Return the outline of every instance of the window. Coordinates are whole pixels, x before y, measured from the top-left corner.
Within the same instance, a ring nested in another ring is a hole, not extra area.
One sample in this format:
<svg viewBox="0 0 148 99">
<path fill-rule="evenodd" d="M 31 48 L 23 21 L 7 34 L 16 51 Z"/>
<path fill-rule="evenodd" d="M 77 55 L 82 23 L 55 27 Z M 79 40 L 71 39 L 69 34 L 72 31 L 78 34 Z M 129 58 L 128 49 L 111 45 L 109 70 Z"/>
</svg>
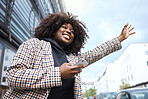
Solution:
<svg viewBox="0 0 148 99">
<path fill-rule="evenodd" d="M 137 90 L 139 91 L 135 91 L 131 92 L 131 95 L 135 97 L 135 98 L 132 99 L 148 99 L 148 91 L 146 90 Z"/>
<path fill-rule="evenodd" d="M 4 71 L 8 70 L 7 69 L 7 66 L 4 66 Z"/>
<path fill-rule="evenodd" d="M 0 73 L 2 69 L 1 65 L 2 67 L 2 61 L 1 63 L 2 59 L 3 55 L 2 57 L 3 53 L 2 55 L 3 46 L 0 42 Z M 0 75 L 1 77 L 1 73 Z"/>
<path fill-rule="evenodd" d="M 5 58 L 4 63 L 3 65 L 5 66 L 8 66 L 10 63 L 15 53 L 15 52 L 10 49 L 11 48 L 5 47 L 4 56 L 4 60 Z"/>
<path fill-rule="evenodd" d="M 148 55 L 148 50 L 146 50 L 145 53 L 145 55 Z"/>
<path fill-rule="evenodd" d="M 130 98 L 128 94 L 129 93 L 124 92 L 120 92 L 122 93 L 118 94 L 116 99 L 130 99 Z"/>
<path fill-rule="evenodd" d="M 131 73 L 131 80 L 133 80 L 133 75 Z"/>
<path fill-rule="evenodd" d="M 127 79 L 125 77 L 125 82 L 127 82 Z"/>
<path fill-rule="evenodd" d="M 2 82 L 6 82 L 6 77 L 3 77 L 2 80 Z"/>
<path fill-rule="evenodd" d="M 127 73 L 128 71 L 128 65 L 127 67 Z"/>
<path fill-rule="evenodd" d="M 8 61 L 8 56 L 5 56 L 5 60 Z"/>
<path fill-rule="evenodd" d="M 16 37 L 18 37 L 21 41 L 25 41 L 31 37 L 32 37 L 32 35 L 36 26 L 38 25 L 38 20 L 39 22 L 38 16 L 34 13 L 36 13 L 32 6 L 33 5 L 29 2 L 31 1 L 23 0 L 25 1 L 20 0 L 16 0 L 15 3 L 14 7 L 14 11 L 12 15 L 13 18 L 11 23 L 12 27 L 12 31 Z"/>
<path fill-rule="evenodd" d="M 15 52 L 11 49 L 9 47 L 5 46 L 4 49 L 4 55 L 3 60 L 4 58 L 3 62 L 2 69 L 1 81 L 1 85 L 3 85 L 7 86 L 7 80 L 6 75 L 6 71 L 12 60 L 15 54 Z"/>
<path fill-rule="evenodd" d="M 2 49 L 3 47 L 1 43 L 0 44 L 0 58 L 1 60 L 2 53 Z"/>
<path fill-rule="evenodd" d="M 128 75 L 128 81 L 130 81 L 130 77 Z"/>
</svg>

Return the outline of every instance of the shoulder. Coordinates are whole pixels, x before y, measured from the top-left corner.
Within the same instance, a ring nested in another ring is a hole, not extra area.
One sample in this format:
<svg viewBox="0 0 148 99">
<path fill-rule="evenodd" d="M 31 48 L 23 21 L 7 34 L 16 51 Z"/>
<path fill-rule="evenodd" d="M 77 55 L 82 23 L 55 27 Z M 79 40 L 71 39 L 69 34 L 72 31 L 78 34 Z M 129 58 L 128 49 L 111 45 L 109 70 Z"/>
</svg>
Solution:
<svg viewBox="0 0 148 99">
<path fill-rule="evenodd" d="M 26 46 L 39 47 L 47 44 L 50 45 L 50 42 L 44 41 L 45 40 L 40 40 L 37 38 L 32 38 L 22 43 L 21 46 L 27 45 Z"/>
<path fill-rule="evenodd" d="M 32 38 L 28 40 L 22 43 L 22 44 L 26 44 L 30 45 L 39 43 L 41 41 L 37 38 Z"/>
<path fill-rule="evenodd" d="M 32 38 L 24 42 L 20 45 L 18 50 L 32 50 L 33 51 L 38 50 L 43 48 L 44 49 L 48 47 L 49 49 L 50 47 L 50 43 L 46 41 L 42 40 L 40 40 L 37 38 Z"/>
</svg>

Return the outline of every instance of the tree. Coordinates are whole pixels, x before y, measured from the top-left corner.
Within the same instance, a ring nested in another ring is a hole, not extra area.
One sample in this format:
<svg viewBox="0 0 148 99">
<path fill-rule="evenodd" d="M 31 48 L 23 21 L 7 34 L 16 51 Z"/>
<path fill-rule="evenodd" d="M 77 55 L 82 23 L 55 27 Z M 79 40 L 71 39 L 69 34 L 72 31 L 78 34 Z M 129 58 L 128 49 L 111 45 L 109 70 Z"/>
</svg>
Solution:
<svg viewBox="0 0 148 99">
<path fill-rule="evenodd" d="M 83 95 L 83 97 L 87 97 L 94 96 L 96 93 L 96 89 L 95 88 L 91 88 L 87 90 L 86 91 Z"/>
<path fill-rule="evenodd" d="M 128 83 L 122 82 L 122 85 L 120 85 L 120 90 L 122 90 L 128 87 L 130 87 L 130 84 Z"/>
</svg>

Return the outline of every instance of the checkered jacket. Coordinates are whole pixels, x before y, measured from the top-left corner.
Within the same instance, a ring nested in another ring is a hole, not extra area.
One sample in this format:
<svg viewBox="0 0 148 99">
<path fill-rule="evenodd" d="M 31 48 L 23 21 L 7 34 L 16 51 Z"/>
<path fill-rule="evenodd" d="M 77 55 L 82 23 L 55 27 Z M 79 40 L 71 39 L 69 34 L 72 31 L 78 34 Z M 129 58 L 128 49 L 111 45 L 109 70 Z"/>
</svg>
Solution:
<svg viewBox="0 0 148 99">
<path fill-rule="evenodd" d="M 60 72 L 60 68 L 58 67 L 54 67 L 54 61 L 53 59 L 51 46 L 50 42 L 47 42 L 43 40 L 40 40 L 36 38 L 32 38 L 21 45 L 18 50 L 14 57 L 12 62 L 8 69 L 6 74 L 8 79 L 9 90 L 6 92 L 3 98 L 6 99 L 35 99 L 33 98 L 40 99 L 47 99 L 47 98 L 50 93 L 51 88 L 57 86 L 62 86 L 62 84 Z M 100 46 L 98 46 L 95 48 L 91 50 L 84 53 L 81 53 L 80 57 L 82 57 L 88 61 L 89 65 L 100 59 L 105 56 L 117 50 L 121 49 L 121 44 L 117 37 L 110 41 L 106 42 Z M 81 81 L 80 76 L 79 74 L 75 76 L 74 93 L 74 95 L 75 99 L 82 99 Z M 71 55 L 67 56 L 67 60 L 71 63 L 74 64 L 79 61 L 78 60 L 78 56 Z"/>
</svg>

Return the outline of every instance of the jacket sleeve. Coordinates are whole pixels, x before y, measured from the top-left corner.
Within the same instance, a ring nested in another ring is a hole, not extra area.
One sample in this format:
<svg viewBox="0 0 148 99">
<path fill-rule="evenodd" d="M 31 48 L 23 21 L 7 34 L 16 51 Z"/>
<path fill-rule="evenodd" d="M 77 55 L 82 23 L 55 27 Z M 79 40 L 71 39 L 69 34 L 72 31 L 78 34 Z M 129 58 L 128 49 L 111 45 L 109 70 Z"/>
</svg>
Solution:
<svg viewBox="0 0 148 99">
<path fill-rule="evenodd" d="M 60 70 L 59 67 L 43 68 L 37 68 L 37 69 L 32 66 L 34 66 L 32 62 L 33 60 L 33 55 L 34 57 L 36 47 L 40 45 L 37 45 L 37 42 L 40 42 L 33 39 L 23 43 L 19 48 L 17 52 L 14 57 L 12 62 L 6 73 L 8 80 L 8 84 L 10 88 L 15 89 L 32 89 L 39 88 L 43 89 L 50 88 L 56 86 L 61 86 L 62 83 L 61 80 Z"/>
<path fill-rule="evenodd" d="M 81 53 L 81 57 L 82 57 L 87 60 L 88 64 L 89 65 L 99 60 L 109 54 L 118 50 L 122 48 L 121 44 L 118 38 L 116 38 L 118 37 L 114 38 L 111 40 L 106 42 L 99 46 L 98 46 L 95 48 L 91 50 L 84 53 Z"/>
</svg>

